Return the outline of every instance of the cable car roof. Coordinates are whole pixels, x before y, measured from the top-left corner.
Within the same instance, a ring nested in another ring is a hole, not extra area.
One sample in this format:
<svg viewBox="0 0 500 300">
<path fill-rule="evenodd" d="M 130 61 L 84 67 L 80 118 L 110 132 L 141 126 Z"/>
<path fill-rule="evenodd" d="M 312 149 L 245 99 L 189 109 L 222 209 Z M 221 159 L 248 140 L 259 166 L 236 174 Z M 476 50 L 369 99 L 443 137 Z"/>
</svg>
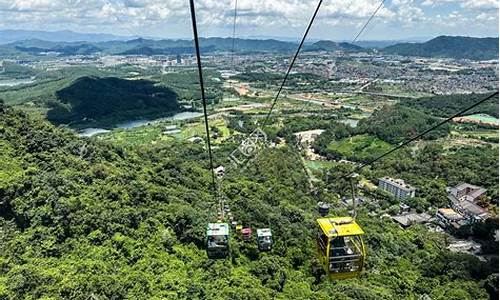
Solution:
<svg viewBox="0 0 500 300">
<path fill-rule="evenodd" d="M 325 217 L 317 219 L 317 221 L 320 227 L 325 234 L 325 235 L 329 237 L 343 236 L 364 235 L 364 232 L 358 224 L 350 217 Z"/>
<path fill-rule="evenodd" d="M 270 236 L 268 237 L 272 236 L 271 230 L 268 228 L 264 228 L 262 229 L 257 229 L 257 236 L 261 237 Z"/>
<path fill-rule="evenodd" d="M 209 223 L 207 227 L 207 236 L 227 236 L 229 233 L 229 227 L 227 223 Z"/>
</svg>

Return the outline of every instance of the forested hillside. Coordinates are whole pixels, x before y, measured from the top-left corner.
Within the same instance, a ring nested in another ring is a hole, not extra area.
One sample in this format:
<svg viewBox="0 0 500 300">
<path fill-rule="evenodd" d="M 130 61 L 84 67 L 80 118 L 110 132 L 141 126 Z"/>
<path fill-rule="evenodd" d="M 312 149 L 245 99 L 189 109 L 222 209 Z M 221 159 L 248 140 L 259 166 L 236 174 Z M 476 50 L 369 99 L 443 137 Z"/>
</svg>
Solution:
<svg viewBox="0 0 500 300">
<path fill-rule="evenodd" d="M 180 109 L 177 99 L 177 94 L 170 89 L 165 87 L 155 85 L 155 83 L 147 80 L 129 80 L 113 77 L 104 78 L 94 77 L 81 77 L 68 86 L 56 92 L 57 100 L 49 103 L 51 107 L 47 115 L 48 119 L 56 123 L 60 123 L 79 122 L 89 120 L 99 121 L 100 119 L 112 117 L 115 118 L 132 113 L 138 115 L 149 112 L 153 110 L 160 111 L 166 114 L 175 112 Z"/>
<path fill-rule="evenodd" d="M 367 269 L 360 278 L 331 282 L 322 274 L 314 258 L 316 202 L 323 199 L 338 204 L 338 197 L 344 193 L 342 188 L 332 189 L 347 184 L 333 175 L 327 189 L 314 198 L 309 195 L 307 184 L 297 153 L 287 146 L 265 150 L 244 172 L 232 172 L 225 177 L 224 188 L 234 214 L 243 224 L 260 227 L 271 225 L 277 243 L 271 253 L 259 253 L 254 244 L 243 243 L 233 236 L 231 243 L 231 258 L 224 260 L 208 260 L 204 250 L 204 234 L 206 222 L 215 219 L 210 210 L 213 204 L 206 152 L 203 145 L 175 141 L 145 146 L 132 150 L 93 140 L 77 138 L 71 131 L 56 128 L 45 121 L 0 105 L 0 286 L 0 299 L 135 299 L 410 299 L 489 299 L 484 285 L 496 264 L 486 264 L 472 256 L 447 252 L 445 237 L 417 225 L 403 231 L 389 219 L 368 216 L 364 208 L 360 210 L 358 220 L 366 232 L 368 255 Z M 237 144 L 229 144 L 216 150 L 217 163 L 222 163 Z M 336 206 L 335 214 L 347 213 Z"/>
<path fill-rule="evenodd" d="M 499 42 L 498 38 L 479 38 L 459 36 L 440 36 L 423 43 L 403 43 L 390 46 L 383 49 L 383 52 L 387 54 L 394 54 L 406 56 L 435 57 L 446 57 L 460 59 L 485 60 L 494 59 L 498 59 Z"/>
<path fill-rule="evenodd" d="M 414 99 L 408 100 L 404 100 L 402 105 L 417 109 L 429 114 L 440 117 L 448 117 L 467 107 L 471 106 L 476 102 L 489 96 L 491 94 L 468 94 L 464 95 L 439 95 L 431 97 L 427 97 L 421 98 L 415 101 Z M 467 112 L 467 114 L 484 113 L 498 118 L 499 105 L 498 100 L 498 95 L 495 98 L 476 107 Z"/>
<path fill-rule="evenodd" d="M 381 109 L 374 112 L 372 116 L 361 121 L 358 130 L 362 132 L 367 132 L 375 135 L 382 140 L 392 143 L 398 143 L 410 138 L 440 122 L 440 120 L 419 110 L 409 108 L 399 105 L 386 106 Z M 434 139 L 446 136 L 450 129 L 449 125 L 445 124 L 424 137 L 426 139 Z"/>
</svg>

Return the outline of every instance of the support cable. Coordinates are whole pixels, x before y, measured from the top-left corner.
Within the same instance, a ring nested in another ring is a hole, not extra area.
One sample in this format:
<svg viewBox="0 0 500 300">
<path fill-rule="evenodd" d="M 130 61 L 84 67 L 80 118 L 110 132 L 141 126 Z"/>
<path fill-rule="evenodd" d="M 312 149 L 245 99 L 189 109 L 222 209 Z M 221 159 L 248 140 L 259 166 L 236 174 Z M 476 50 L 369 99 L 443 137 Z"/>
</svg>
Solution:
<svg viewBox="0 0 500 300">
<path fill-rule="evenodd" d="M 408 140 L 402 142 L 397 146 L 372 160 L 357 167 L 354 172 L 342 177 L 343 178 L 347 178 L 353 174 L 358 172 L 364 168 L 373 164 L 383 158 L 389 155 L 403 147 L 420 138 L 428 133 L 449 122 L 455 118 L 461 116 L 468 111 L 489 100 L 493 98 L 499 94 L 497 90 L 496 92 L 481 100 L 476 102 L 472 105 L 449 117 L 439 123 L 424 131 L 411 138 L 407 139 Z"/>
<path fill-rule="evenodd" d="M 368 25 L 372 20 L 381 8 L 386 0 L 382 0 L 378 7 L 376 9 L 364 25 L 352 41 L 351 43 L 355 43 L 359 37 L 364 31 Z"/>
<path fill-rule="evenodd" d="M 318 4 L 314 13 L 311 19 L 299 45 L 287 70 L 287 71 L 275 98 L 269 111 L 263 123 L 263 124 L 262 128 L 266 126 L 268 122 L 279 97 L 292 69 L 299 54 L 307 36 L 311 28 L 319 10 L 323 1 L 324 0 L 319 0 Z"/>
<path fill-rule="evenodd" d="M 213 162 L 213 158 L 211 146 L 209 126 L 208 120 L 207 107 L 205 93 L 202 66 L 200 50 L 198 34 L 196 16 L 195 9 L 194 0 L 190 0 L 190 8 L 194 39 L 195 46 L 199 78 L 203 108 L 204 117 L 206 134 L 210 165 L 212 177 L 212 187 L 214 194 L 215 198 L 217 198 L 217 193 L 215 173 Z"/>
<path fill-rule="evenodd" d="M 355 221 L 357 215 L 357 211 L 356 209 L 357 205 L 356 192 L 357 182 L 355 182 L 358 176 L 358 174 L 355 174 L 355 173 L 350 176 L 351 182 L 350 181 L 351 186 L 351 190 L 353 205 L 353 210 L 352 217 Z"/>
<path fill-rule="evenodd" d="M 231 69 L 234 73 L 236 72 L 235 55 L 235 46 L 236 30 L 237 18 L 238 4 L 238 0 L 235 0 L 234 7 L 233 27 L 232 30 L 232 37 L 231 58 Z M 230 96 L 232 96 L 232 93 L 237 91 L 232 81 L 230 83 Z"/>
<path fill-rule="evenodd" d="M 233 25 L 232 34 L 232 48 L 231 52 L 232 66 L 233 72 L 235 69 L 235 58 L 234 60 L 235 52 L 235 42 L 236 30 L 237 16 L 238 4 L 238 0 L 235 0 L 234 13 Z"/>
<path fill-rule="evenodd" d="M 264 127 L 266 126 L 269 120 L 273 110 L 285 84 L 299 54 L 305 40 L 314 21 L 322 3 L 322 0 L 320 0 L 316 9 L 304 34 L 297 50 L 288 68 L 284 78 L 271 107 L 264 121 L 263 126 Z M 378 7 L 374 11 L 370 17 L 357 34 L 352 41 L 352 43 L 355 43 L 382 7 L 386 0 L 382 0 Z"/>
</svg>

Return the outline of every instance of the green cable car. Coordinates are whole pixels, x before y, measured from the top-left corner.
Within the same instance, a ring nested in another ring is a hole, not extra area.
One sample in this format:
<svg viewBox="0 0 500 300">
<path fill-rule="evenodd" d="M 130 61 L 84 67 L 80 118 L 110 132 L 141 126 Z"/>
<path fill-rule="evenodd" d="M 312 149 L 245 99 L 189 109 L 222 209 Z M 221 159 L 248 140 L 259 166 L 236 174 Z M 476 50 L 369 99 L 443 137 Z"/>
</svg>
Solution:
<svg viewBox="0 0 500 300">
<path fill-rule="evenodd" d="M 257 237 L 258 249 L 261 251 L 268 251 L 272 250 L 273 241 L 272 237 L 272 233 L 270 228 L 264 228 L 262 229 L 257 229 Z"/>
</svg>

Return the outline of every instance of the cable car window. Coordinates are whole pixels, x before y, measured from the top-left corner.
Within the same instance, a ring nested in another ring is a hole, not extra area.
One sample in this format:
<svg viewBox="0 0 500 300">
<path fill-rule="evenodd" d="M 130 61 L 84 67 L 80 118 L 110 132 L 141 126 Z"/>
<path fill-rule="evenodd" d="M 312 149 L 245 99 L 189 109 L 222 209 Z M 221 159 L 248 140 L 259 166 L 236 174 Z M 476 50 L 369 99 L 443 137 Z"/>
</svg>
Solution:
<svg viewBox="0 0 500 300">
<path fill-rule="evenodd" d="M 320 247 L 323 253 L 326 254 L 327 249 L 326 246 L 328 243 L 328 237 L 320 230 L 318 233 L 318 244 Z"/>
</svg>

